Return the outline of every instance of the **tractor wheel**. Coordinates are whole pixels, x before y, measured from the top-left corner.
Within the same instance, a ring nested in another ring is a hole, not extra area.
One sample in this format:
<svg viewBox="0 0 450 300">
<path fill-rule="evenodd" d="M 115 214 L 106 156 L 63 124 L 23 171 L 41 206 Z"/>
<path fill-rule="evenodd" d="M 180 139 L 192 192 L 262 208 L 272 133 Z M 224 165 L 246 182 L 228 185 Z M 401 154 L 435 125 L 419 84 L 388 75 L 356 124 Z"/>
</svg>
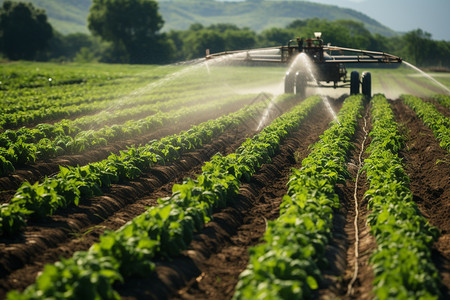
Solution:
<svg viewBox="0 0 450 300">
<path fill-rule="evenodd" d="M 293 72 L 286 72 L 285 79 L 285 93 L 290 93 L 290 94 L 294 93 L 295 75 L 295 73 Z"/>
<path fill-rule="evenodd" d="M 305 73 L 301 72 L 297 72 L 295 77 L 296 81 L 295 79 L 296 94 L 300 96 L 301 98 L 305 98 L 306 96 L 307 79 L 306 78 Z"/>
<path fill-rule="evenodd" d="M 359 85 L 360 86 L 359 72 L 357 71 L 353 71 L 351 72 L 350 83 L 350 95 L 359 94 L 360 89 Z"/>
<path fill-rule="evenodd" d="M 369 72 L 363 72 L 362 77 L 362 94 L 370 99 L 371 97 L 371 73 Z"/>
</svg>

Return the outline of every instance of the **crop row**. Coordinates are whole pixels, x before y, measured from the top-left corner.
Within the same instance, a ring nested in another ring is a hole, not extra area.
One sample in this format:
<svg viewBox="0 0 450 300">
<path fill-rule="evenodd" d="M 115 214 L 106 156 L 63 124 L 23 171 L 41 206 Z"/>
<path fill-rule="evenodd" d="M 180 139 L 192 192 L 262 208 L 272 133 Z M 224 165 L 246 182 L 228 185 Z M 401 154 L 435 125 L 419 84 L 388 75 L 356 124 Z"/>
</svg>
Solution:
<svg viewBox="0 0 450 300">
<path fill-rule="evenodd" d="M 0 77 L 1 84 L 0 86 L 0 90 L 15 90 L 31 88 L 34 89 L 42 87 L 55 86 L 60 86 L 84 83 L 94 84 L 120 77 L 119 73 L 115 75 L 109 74 L 108 75 L 90 74 L 84 73 L 78 74 L 71 72 L 57 72 L 56 68 L 48 72 L 37 72 L 31 68 L 27 68 L 26 70 L 20 70 L 14 67 L 10 69 L 2 67 L 7 70 L 2 70 Z"/>
<path fill-rule="evenodd" d="M 66 134 L 72 137 L 84 130 L 95 128 L 99 126 L 116 123 L 124 119 L 134 119 L 141 115 L 149 115 L 156 112 L 171 109 L 183 105 L 197 103 L 208 99 L 208 96 L 200 97 L 198 95 L 188 96 L 177 96 L 172 94 L 161 96 L 163 98 L 155 99 L 148 104 L 139 105 L 141 101 L 135 101 L 135 99 L 125 99 L 114 101 L 107 100 L 99 102 L 92 103 L 91 106 L 97 109 L 105 109 L 94 115 L 89 115 L 78 118 L 72 121 L 65 119 L 53 124 L 40 124 L 33 128 L 22 128 L 14 132 L 10 129 L 5 133 L 0 133 L 0 146 L 6 148 L 6 143 L 13 143 L 22 137 L 29 143 L 35 143 L 44 138 L 53 139 L 58 136 Z M 81 113 L 83 109 L 81 105 L 79 109 Z M 131 105 L 131 108 L 125 108 Z"/>
<path fill-rule="evenodd" d="M 129 147 L 128 151 L 124 151 L 117 155 L 113 154 L 103 161 L 92 163 L 82 167 L 60 167 L 60 171 L 55 177 L 47 178 L 41 183 L 31 184 L 27 182 L 23 183 L 11 200 L 9 204 L 3 204 L 0 208 L 0 234 L 12 234 L 24 226 L 27 218 L 41 218 L 53 214 L 55 210 L 73 204 L 77 205 L 81 197 L 88 197 L 101 194 L 101 188 L 107 188 L 113 183 L 136 178 L 157 164 L 164 164 L 179 158 L 181 154 L 198 148 L 223 132 L 230 127 L 243 122 L 263 109 L 264 103 L 247 107 L 227 116 L 223 116 L 216 120 L 210 120 L 179 134 L 166 137 L 158 141 L 154 141 L 142 147 Z M 282 97 L 279 101 L 288 101 L 289 97 Z"/>
<path fill-rule="evenodd" d="M 374 292 L 378 299 L 439 299 L 440 278 L 437 270 L 432 261 L 431 249 L 439 234 L 436 228 L 430 226 L 425 218 L 420 214 L 409 187 L 409 178 L 403 168 L 398 153 L 404 146 L 404 139 L 398 131 L 394 116 L 388 102 L 383 95 L 376 95 L 372 101 L 372 141 L 369 148 L 370 156 L 365 161 L 365 167 L 370 187 L 365 196 L 368 200 L 368 207 L 371 211 L 368 220 L 371 233 L 376 237 L 377 247 L 370 259 L 375 274 L 374 287 Z M 404 100 L 410 98 L 403 96 Z"/>
<path fill-rule="evenodd" d="M 445 150 L 450 151 L 450 118 L 448 118 L 439 113 L 434 105 L 430 103 L 427 103 L 415 96 L 409 95 L 402 95 L 401 98 L 408 106 L 414 110 L 419 117 L 423 120 L 424 124 L 428 126 L 433 132 L 435 136 L 440 142 L 440 146 Z"/>
<path fill-rule="evenodd" d="M 56 106 L 46 107 L 34 110 L 27 110 L 1 114 L 0 129 L 16 128 L 20 126 L 23 126 L 44 121 L 49 121 L 61 118 L 80 115 L 83 114 L 95 112 L 107 108 L 111 104 L 111 100 L 96 101 L 98 102 L 75 104 L 68 106 Z"/>
<path fill-rule="evenodd" d="M 2 91 L 0 81 L 0 95 L 3 100 L 0 104 L 0 126 L 6 129 L 16 128 L 20 126 L 34 124 L 44 120 L 52 120 L 62 117 L 73 116 L 81 113 L 79 106 L 82 106 L 82 113 L 93 112 L 99 109 L 97 102 L 120 102 L 120 107 L 127 107 L 175 98 L 181 95 L 185 97 L 197 94 L 214 96 L 219 95 L 224 96 L 224 92 L 230 95 L 231 89 L 225 85 L 236 82 L 240 85 L 245 85 L 249 82 L 254 82 L 254 72 L 248 76 L 249 70 L 243 70 L 242 74 L 222 69 L 214 74 L 207 74 L 203 64 L 182 69 L 167 76 L 167 71 L 174 68 L 160 67 L 161 71 L 155 72 L 150 76 L 148 72 L 131 76 L 125 73 L 113 74 L 111 81 L 105 77 L 101 80 L 83 82 L 69 86 L 56 86 L 28 89 L 17 89 Z M 24 74 L 16 74 L 20 77 L 29 73 L 36 72 L 26 68 Z M 225 81 L 224 86 L 217 85 L 221 78 Z M 195 71 L 200 71 L 194 76 L 190 76 Z M 256 78 L 260 81 L 264 78 Z"/>
<path fill-rule="evenodd" d="M 450 96 L 448 95 L 447 95 L 438 94 L 434 96 L 433 99 L 443 106 L 450 110 Z"/>
<path fill-rule="evenodd" d="M 302 169 L 293 169 L 293 174 L 288 183 L 288 195 L 284 195 L 280 210 L 280 216 L 277 220 L 269 222 L 264 237 L 264 243 L 250 249 L 250 259 L 247 268 L 241 273 L 233 299 L 298 299 L 311 298 L 313 290 L 317 289 L 321 274 L 320 270 L 326 266 L 325 249 L 331 238 L 332 232 L 333 209 L 339 207 L 339 198 L 334 190 L 336 183 L 343 183 L 349 175 L 346 166 L 346 157 L 352 146 L 350 141 L 355 132 L 358 118 L 363 107 L 363 99 L 361 95 L 348 97 L 345 101 L 336 121 L 323 134 L 320 141 L 315 144 L 309 156 L 302 161 Z"/>
<path fill-rule="evenodd" d="M 64 120 L 63 125 L 71 127 L 71 136 L 78 134 L 81 130 L 86 130 L 90 128 L 97 128 L 103 125 L 118 123 L 123 120 L 137 119 L 140 115 L 144 114 L 148 115 L 160 111 L 165 111 L 183 106 L 190 106 L 204 102 L 208 102 L 226 98 L 232 95 L 218 95 L 214 97 L 207 93 L 203 95 L 183 93 L 182 95 L 169 94 L 159 95 L 152 100 L 151 103 L 144 103 L 144 101 L 136 101 L 128 99 L 123 99 L 114 103 L 110 103 L 109 108 L 97 114 L 78 118 L 72 121 Z"/>
<path fill-rule="evenodd" d="M 173 185 L 173 196 L 159 200 L 160 206 L 153 207 L 117 231 L 109 231 L 102 235 L 99 243 L 93 245 L 88 251 L 78 252 L 70 259 L 51 265 L 47 265 L 35 284 L 26 289 L 23 295 L 13 292 L 8 295 L 8 299 L 33 299 L 39 296 L 56 298 L 73 297 L 86 299 L 103 298 L 120 298 L 111 285 L 127 276 L 135 275 L 148 276 L 156 269 L 152 259 L 159 257 L 169 257 L 179 254 L 191 241 L 195 232 L 201 230 L 206 222 L 210 221 L 214 209 L 223 207 L 232 200 L 239 190 L 239 180 L 250 177 L 260 165 L 270 161 L 271 156 L 275 155 L 280 144 L 292 131 L 297 130 L 312 109 L 320 103 L 320 97 L 311 97 L 288 113 L 277 119 L 260 133 L 243 143 L 236 152 L 225 157 L 217 155 L 202 168 L 203 172 L 196 180 L 188 179 L 181 185 Z"/>
<path fill-rule="evenodd" d="M 0 135 L 0 176 L 14 171 L 17 166 L 22 166 L 36 161 L 36 159 L 46 159 L 64 154 L 79 153 L 96 146 L 105 145 L 111 141 L 129 138 L 155 130 L 175 123 L 190 116 L 208 112 L 213 109 L 234 103 L 238 103 L 249 98 L 249 94 L 243 96 L 236 96 L 225 99 L 216 100 L 206 104 L 200 104 L 188 107 L 180 108 L 167 112 L 158 111 L 152 115 L 142 119 L 136 120 L 131 120 L 119 125 L 106 126 L 97 131 L 91 130 L 81 131 L 72 138 L 73 132 L 80 130 L 79 127 L 71 126 L 74 122 L 67 120 L 62 121 L 55 125 L 45 124 L 41 124 L 32 129 L 20 129 L 18 138 L 17 133 L 13 131 L 6 131 Z M 36 140 L 39 140 L 38 144 L 32 143 Z M 164 102 L 161 107 L 165 106 Z"/>
<path fill-rule="evenodd" d="M 2 93 L 3 100 L 0 104 L 0 110 L 1 114 L 11 114 L 20 112 L 45 111 L 46 108 L 59 107 L 63 107 L 93 103 L 105 100 L 126 99 L 127 106 L 131 106 L 142 103 L 148 103 L 163 100 L 171 99 L 182 96 L 198 94 L 198 88 L 202 86 L 201 82 L 191 84 L 191 86 L 185 86 L 187 80 L 180 80 L 176 82 L 180 86 L 178 91 L 172 87 L 171 89 L 159 87 L 161 83 L 157 81 L 147 85 L 131 83 L 124 81 L 112 85 L 96 86 L 91 88 L 83 85 L 72 87 L 69 89 L 51 89 L 44 91 L 30 91 L 28 94 L 23 91 L 10 91 L 6 93 Z M 203 93 L 219 89 L 215 86 L 202 88 Z M 117 89 L 119 83 L 121 88 Z M 159 80 L 164 82 L 164 79 Z"/>
<path fill-rule="evenodd" d="M 6 97 L 3 103 L 5 107 L 3 112 L 0 115 L 0 129 L 16 128 L 20 126 L 28 125 L 44 121 L 54 120 L 60 118 L 95 112 L 100 110 L 109 108 L 118 109 L 134 107 L 140 105 L 182 98 L 192 98 L 198 95 L 198 91 L 187 91 L 183 90 L 183 93 L 177 93 L 172 90 L 162 93 L 154 89 L 150 89 L 143 88 L 142 91 L 136 91 L 137 87 L 134 85 L 121 88 L 119 93 L 114 85 L 95 89 L 94 91 L 84 92 L 80 95 L 76 95 L 72 92 L 65 94 L 56 95 L 52 92 L 50 95 L 35 97 L 20 102 L 14 105 L 11 104 L 10 98 Z M 211 95 L 217 94 L 218 89 L 214 87 L 210 87 L 202 92 L 203 98 L 206 98 L 208 94 Z"/>
<path fill-rule="evenodd" d="M 160 97 L 167 94 L 173 94 L 177 95 L 189 93 L 191 94 L 201 89 L 202 93 L 206 91 L 219 89 L 219 85 L 212 85 L 208 84 L 207 80 L 210 76 L 202 73 L 191 76 L 194 71 L 202 66 L 198 66 L 191 68 L 186 68 L 168 75 L 166 74 L 173 68 L 161 67 L 162 71 L 149 73 L 137 74 L 130 75 L 125 73 L 119 74 L 114 74 L 111 78 L 103 77 L 93 83 L 87 83 L 83 82 L 69 86 L 54 86 L 42 88 L 20 89 L 15 89 L 4 91 L 0 90 L 0 96 L 5 100 L 0 103 L 0 113 L 13 113 L 19 111 L 26 111 L 55 106 L 62 106 L 78 104 L 106 99 L 110 99 L 131 96 Z M 233 81 L 239 82 L 242 78 L 237 74 L 236 78 L 227 78 Z M 0 86 L 7 82 L 3 81 Z M 30 72 L 29 69 L 24 72 Z"/>
<path fill-rule="evenodd" d="M 75 105 L 79 105 L 104 100 L 117 98 L 128 94 L 138 87 L 136 84 L 128 84 L 122 89 L 118 90 L 109 85 L 102 86 L 88 87 L 84 85 L 80 85 L 63 88 L 55 88 L 44 90 L 29 90 L 25 91 L 21 90 L 15 90 L 2 93 L 4 101 L 0 105 L 0 112 L 4 114 L 40 110 L 54 106 L 61 107 Z"/>
</svg>

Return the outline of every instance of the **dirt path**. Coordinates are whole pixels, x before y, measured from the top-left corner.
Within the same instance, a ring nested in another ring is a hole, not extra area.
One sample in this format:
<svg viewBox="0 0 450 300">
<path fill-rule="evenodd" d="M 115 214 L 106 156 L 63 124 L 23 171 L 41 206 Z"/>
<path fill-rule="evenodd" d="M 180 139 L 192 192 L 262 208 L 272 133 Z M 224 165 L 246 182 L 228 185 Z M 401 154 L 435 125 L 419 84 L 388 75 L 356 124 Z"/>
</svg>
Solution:
<svg viewBox="0 0 450 300">
<path fill-rule="evenodd" d="M 370 138 L 367 134 L 372 129 L 368 104 L 363 117 L 359 119 L 357 130 L 352 141 L 354 148 L 350 153 L 347 167 L 351 177 L 345 184 L 338 184 L 337 189 L 341 206 L 339 210 L 335 211 L 333 225 L 333 237 L 327 249 L 326 255 L 330 265 L 329 269 L 324 271 L 324 280 L 318 292 L 317 299 L 371 299 L 373 272 L 368 262 L 370 256 L 376 245 L 375 240 L 370 233 L 366 222 L 368 213 L 366 202 L 363 197 L 368 188 L 365 172 L 360 173 L 356 191 L 357 207 L 355 203 L 355 180 L 360 166 L 360 154 L 362 163 L 369 154 L 365 151 L 370 143 Z M 357 252 L 355 246 L 356 236 L 358 235 Z M 357 272 L 354 270 L 357 262 Z"/>
<path fill-rule="evenodd" d="M 201 233 L 197 235 L 189 250 L 171 262 L 160 262 L 157 268 L 157 276 L 147 279 L 135 279 L 126 281 L 124 285 L 119 287 L 119 292 L 124 299 L 163 299 L 167 298 L 180 299 L 231 299 L 239 274 L 246 268 L 248 261 L 248 247 L 258 244 L 265 231 L 267 221 L 272 220 L 278 217 L 280 203 L 287 190 L 286 184 L 291 172 L 291 167 L 298 166 L 302 159 L 308 155 L 309 151 L 308 146 L 318 140 L 320 134 L 327 128 L 330 117 L 319 110 L 314 113 L 301 129 L 281 146 L 280 153 L 274 158 L 272 163 L 264 165 L 252 179 L 250 183 L 242 185 L 235 204 L 214 215 L 214 221 L 209 223 Z"/>
<path fill-rule="evenodd" d="M 430 223 L 441 230 L 442 235 L 434 246 L 434 261 L 439 270 L 444 285 L 441 291 L 445 298 L 449 296 L 450 278 L 450 174 L 449 154 L 440 147 L 433 134 L 417 117 L 414 112 L 399 100 L 390 102 L 402 133 L 408 136 L 407 146 L 400 154 L 404 159 L 405 168 L 411 180 L 411 189 L 422 213 L 426 216 Z M 342 207 L 335 215 L 333 239 L 327 254 L 332 268 L 324 273 L 325 281 L 319 292 L 319 299 L 373 299 L 371 293 L 374 276 L 369 261 L 370 256 L 376 247 L 376 243 L 366 224 L 367 217 L 370 212 L 367 209 L 367 201 L 363 200 L 363 196 L 368 187 L 365 173 L 361 173 L 360 183 L 364 183 L 357 191 L 360 214 L 358 225 L 359 233 L 359 254 L 358 275 L 353 286 L 353 293 L 349 295 L 347 286 L 353 276 L 355 256 L 354 246 L 355 238 L 354 224 L 355 208 L 353 203 L 354 181 L 349 179 L 346 184 L 338 188 Z M 349 171 L 354 179 L 357 172 L 355 155 L 359 152 L 362 138 L 361 121 L 354 141 L 355 149 L 352 153 L 352 157 L 349 163 Z M 370 142 L 370 136 L 366 143 L 366 149 Z M 363 158 L 367 158 L 368 153 L 364 153 Z M 344 257 L 344 253 L 347 248 L 347 257 Z M 436 164 L 437 160 L 442 162 Z"/>
</svg>

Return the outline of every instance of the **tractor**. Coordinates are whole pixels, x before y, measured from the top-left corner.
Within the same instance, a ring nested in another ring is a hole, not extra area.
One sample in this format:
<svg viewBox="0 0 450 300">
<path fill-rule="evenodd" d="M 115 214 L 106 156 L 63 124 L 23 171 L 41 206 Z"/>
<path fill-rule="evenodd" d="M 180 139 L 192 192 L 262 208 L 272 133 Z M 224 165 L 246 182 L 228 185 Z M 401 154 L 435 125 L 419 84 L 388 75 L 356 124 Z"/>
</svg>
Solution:
<svg viewBox="0 0 450 300">
<path fill-rule="evenodd" d="M 347 48 L 328 45 L 324 45 L 320 32 L 315 32 L 315 37 L 305 40 L 298 38 L 295 40 L 290 40 L 286 46 L 247 50 L 221 52 L 214 54 L 210 54 L 208 49 L 206 59 L 210 59 L 221 55 L 232 54 L 232 60 L 244 61 L 250 63 L 271 63 L 286 64 L 288 67 L 284 80 L 284 89 L 285 93 L 294 93 L 305 96 L 307 86 L 333 87 L 331 88 L 346 87 L 350 86 L 350 94 L 359 94 L 361 86 L 361 93 L 368 97 L 371 97 L 371 72 L 363 72 L 360 77 L 359 71 L 352 71 L 350 75 L 350 79 L 348 84 L 346 64 L 366 64 L 370 63 L 383 64 L 395 64 L 403 62 L 401 58 L 387 53 Z M 263 50 L 273 50 L 277 50 L 275 54 L 267 54 L 268 52 Z"/>
</svg>

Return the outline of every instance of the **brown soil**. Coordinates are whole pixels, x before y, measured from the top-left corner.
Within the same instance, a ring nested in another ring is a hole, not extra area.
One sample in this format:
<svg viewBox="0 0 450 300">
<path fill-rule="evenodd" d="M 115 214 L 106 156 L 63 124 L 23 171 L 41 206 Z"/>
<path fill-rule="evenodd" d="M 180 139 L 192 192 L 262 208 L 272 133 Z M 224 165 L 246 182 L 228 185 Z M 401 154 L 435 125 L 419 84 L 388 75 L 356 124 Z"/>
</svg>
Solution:
<svg viewBox="0 0 450 300">
<path fill-rule="evenodd" d="M 439 270 L 444 285 L 442 291 L 443 295 L 447 295 L 450 297 L 450 191 L 450 157 L 448 153 L 442 149 L 430 129 L 423 124 L 413 111 L 400 101 L 394 101 L 391 103 L 398 123 L 404 126 L 404 130 L 407 137 L 407 144 L 402 154 L 404 158 L 405 169 L 411 181 L 410 187 L 416 202 L 422 214 L 429 220 L 430 224 L 437 227 L 441 232 L 441 236 L 434 246 L 434 261 Z"/>
<path fill-rule="evenodd" d="M 258 244 L 265 231 L 267 221 L 277 219 L 279 212 L 279 206 L 283 196 L 287 191 L 286 184 L 289 178 L 292 167 L 299 167 L 299 162 L 309 154 L 308 146 L 318 140 L 319 136 L 326 128 L 330 120 L 329 116 L 325 117 L 317 110 L 298 132 L 284 142 L 278 155 L 274 158 L 272 163 L 264 165 L 248 184 L 242 184 L 234 205 L 214 215 L 214 220 L 206 225 L 204 230 L 197 235 L 187 251 L 177 258 L 170 262 L 160 262 L 157 268 L 156 275 L 148 279 L 130 279 L 117 288 L 123 299 L 231 299 L 239 276 L 248 264 L 248 248 Z"/>
<path fill-rule="evenodd" d="M 368 230 L 370 230 L 366 223 L 369 212 L 367 209 L 367 202 L 363 197 L 368 188 L 365 172 L 360 173 L 358 180 L 358 187 L 356 193 L 358 214 L 357 219 L 357 226 L 359 242 L 358 247 L 359 256 L 356 259 L 355 252 L 356 230 L 355 225 L 356 209 L 354 196 L 356 179 L 360 164 L 359 161 L 359 156 L 362 151 L 361 159 L 362 163 L 369 154 L 365 151 L 370 143 L 370 138 L 366 133 L 371 131 L 371 123 L 369 109 L 369 105 L 367 105 L 365 114 L 359 120 L 357 129 L 352 143 L 354 147 L 350 153 L 347 167 L 351 177 L 345 184 L 338 184 L 337 189 L 341 206 L 339 210 L 335 211 L 334 219 L 333 238 L 330 244 L 327 248 L 326 254 L 330 265 L 330 269 L 324 271 L 324 281 L 319 289 L 317 298 L 322 299 L 371 299 L 372 283 L 374 278 L 372 269 L 368 261 L 371 254 L 376 247 L 375 240 Z M 351 291 L 349 291 L 349 284 L 353 279 L 355 272 L 355 264 L 357 261 L 358 269 L 356 279 L 351 285 Z"/>
<path fill-rule="evenodd" d="M 310 147 L 327 127 L 330 118 L 323 108 L 314 113 L 299 131 L 285 141 L 272 163 L 264 165 L 248 183 L 243 183 L 233 205 L 215 213 L 213 221 L 207 224 L 203 230 L 196 235 L 188 250 L 169 261 L 162 259 L 157 262 L 157 272 L 150 278 L 126 278 L 125 283 L 115 285 L 123 299 L 231 299 L 239 276 L 248 264 L 248 248 L 260 243 L 268 221 L 277 218 L 282 197 L 286 192 L 286 185 L 292 167 L 298 167 L 301 160 L 308 155 Z M 0 238 L 0 299 L 11 289 L 22 290 L 34 281 L 37 274 L 45 264 L 55 262 L 61 257 L 70 257 L 75 251 L 88 249 L 105 229 L 117 229 L 135 216 L 141 214 L 147 206 L 155 205 L 157 198 L 170 196 L 173 183 L 180 183 L 184 177 L 198 175 L 202 164 L 217 152 L 228 153 L 234 151 L 243 140 L 254 133 L 255 122 L 226 133 L 198 151 L 186 154 L 178 161 L 168 166 L 154 168 L 141 178 L 127 183 L 114 185 L 102 196 L 83 201 L 79 206 L 64 210 L 42 222 L 32 222 L 23 234 L 13 238 Z M 407 147 L 401 154 L 404 158 L 405 167 L 411 179 L 411 189 L 421 211 L 431 224 L 439 228 L 443 234 L 434 246 L 434 259 L 444 283 L 443 295 L 449 295 L 450 281 L 450 181 L 450 155 L 442 150 L 431 132 L 409 108 L 399 101 L 393 101 L 392 107 L 398 122 L 408 137 Z M 357 195 L 360 212 L 358 224 L 360 242 L 358 263 L 359 271 L 351 296 L 347 296 L 347 286 L 353 274 L 354 260 L 354 183 L 352 179 L 337 187 L 342 207 L 335 211 L 333 238 L 326 252 L 331 267 L 324 272 L 324 279 L 317 293 L 317 298 L 371 299 L 373 273 L 368 263 L 368 259 L 376 245 L 366 225 L 367 204 L 362 198 L 367 189 L 365 173 L 361 173 Z M 3 185 L 13 190 L 27 177 L 37 179 L 54 171 L 58 164 L 83 164 L 106 157 L 112 151 L 117 151 L 132 143 L 137 144 L 181 130 L 182 124 L 178 127 L 168 128 L 139 139 L 112 144 L 107 148 L 90 151 L 77 156 L 70 156 L 39 165 L 37 172 L 34 166 L 7 177 L 0 178 L 0 189 L 4 192 Z M 357 161 L 364 135 L 362 119 L 353 142 L 355 147 L 350 154 L 348 169 L 355 179 Z M 340 108 L 341 100 L 333 103 L 336 111 Z M 1 200 L 9 197 L 0 195 Z M 370 143 L 369 137 L 364 147 Z M 364 151 L 363 160 L 368 155 Z"/>
<path fill-rule="evenodd" d="M 217 153 L 227 154 L 234 151 L 246 138 L 254 134 L 259 120 L 253 119 L 238 127 L 228 129 L 225 134 L 216 139 L 210 144 L 197 151 L 185 154 L 181 159 L 170 165 L 156 167 L 142 177 L 128 183 L 116 184 L 106 191 L 103 196 L 81 201 L 79 206 L 61 210 L 57 214 L 42 221 L 30 221 L 24 232 L 14 237 L 0 237 L 0 299 L 4 296 L 6 291 L 13 289 L 21 290 L 35 281 L 36 274 L 40 271 L 45 264 L 55 262 L 61 257 L 71 257 L 75 251 L 86 250 L 94 243 L 105 229 L 115 230 L 136 216 L 144 212 L 146 207 L 156 204 L 157 198 L 170 196 L 173 183 L 181 183 L 184 178 L 198 174 L 203 163 Z M 269 115 L 269 120 L 273 119 L 295 103 L 288 103 Z"/>
<path fill-rule="evenodd" d="M 345 187 L 341 189 L 343 201 L 343 206 L 348 208 L 347 223 L 345 228 L 350 244 L 347 253 L 347 257 L 348 265 L 344 277 L 344 282 L 348 285 L 344 287 L 345 297 L 341 294 L 342 298 L 351 299 L 368 299 L 372 298 L 372 282 L 374 279 L 373 271 L 369 263 L 370 256 L 376 247 L 376 243 L 374 238 L 370 233 L 370 229 L 367 225 L 367 217 L 370 212 L 367 208 L 367 202 L 364 198 L 364 194 L 369 187 L 365 172 L 360 173 L 358 180 L 358 187 L 356 193 L 358 214 L 357 219 L 357 226 L 355 229 L 354 221 L 356 216 L 356 210 L 354 201 L 355 181 L 357 175 L 359 163 L 359 156 L 361 153 L 361 163 L 363 164 L 368 155 L 367 149 L 371 141 L 369 134 L 371 127 L 370 105 L 367 105 L 365 116 L 359 120 L 359 125 L 353 142 L 355 149 L 352 151 L 348 169 L 353 179 L 354 180 L 347 180 Z M 355 257 L 355 237 L 357 227 L 359 241 L 358 246 L 358 258 Z M 355 262 L 358 266 L 358 271 L 356 275 L 356 280 L 352 284 L 349 291 L 348 286 L 353 278 L 355 271 Z"/>
</svg>

